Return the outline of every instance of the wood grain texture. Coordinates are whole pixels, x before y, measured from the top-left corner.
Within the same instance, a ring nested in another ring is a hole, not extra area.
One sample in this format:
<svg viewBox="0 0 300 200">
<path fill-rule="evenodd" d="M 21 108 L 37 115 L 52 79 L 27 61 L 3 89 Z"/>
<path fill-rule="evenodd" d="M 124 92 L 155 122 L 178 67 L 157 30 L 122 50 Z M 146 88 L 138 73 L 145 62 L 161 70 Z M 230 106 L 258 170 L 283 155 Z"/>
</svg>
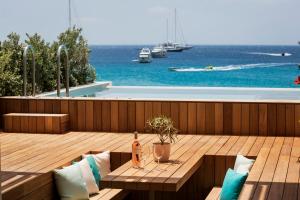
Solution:
<svg viewBox="0 0 300 200">
<path fill-rule="evenodd" d="M 21 134 L 1 133 L 1 164 L 3 172 L 2 177 L 3 195 L 4 199 L 55 199 L 52 195 L 56 194 L 51 185 L 53 178 L 51 171 L 56 168 L 69 165 L 74 161 L 80 160 L 80 155 L 87 153 L 95 153 L 106 150 L 111 150 L 111 166 L 114 171 L 104 178 L 100 183 L 120 190 L 129 188 L 136 193 L 143 189 L 152 189 L 160 192 L 157 198 L 172 199 L 192 198 L 195 193 L 203 200 L 213 187 L 221 184 L 228 167 L 233 167 L 235 155 L 239 153 L 255 158 L 255 163 L 249 174 L 241 195 L 241 199 L 256 199 L 260 197 L 264 199 L 289 199 L 298 195 L 298 188 L 300 173 L 300 167 L 297 161 L 300 150 L 300 141 L 298 137 L 232 136 L 180 135 L 177 143 L 172 146 L 171 158 L 181 162 L 169 164 L 165 163 L 161 165 L 164 171 L 152 170 L 146 171 L 132 168 L 129 160 L 131 148 L 129 144 L 132 139 L 132 134 L 119 133 L 71 132 L 63 135 L 35 134 Z M 152 134 L 139 134 L 141 144 L 151 144 L 156 140 L 156 136 Z M 154 169 L 157 165 L 151 158 L 146 161 L 148 169 Z M 98 194 L 110 196 L 109 191 L 104 190 Z M 100 196 L 91 199 L 97 199 Z M 18 147 L 22 147 L 21 151 Z"/>
<path fill-rule="evenodd" d="M 143 133 L 145 130 L 146 121 L 154 116 L 163 115 L 170 117 L 174 121 L 174 126 L 180 130 L 180 134 L 193 134 L 234 135 L 289 136 L 300 135 L 300 108 L 298 104 L 292 103 L 268 103 L 210 102 L 166 101 L 156 101 L 112 100 L 90 99 L 86 100 L 82 99 L 14 99 L 6 98 L 1 101 L 2 113 L 61 113 L 69 114 L 70 122 L 70 129 L 76 131 L 100 131 L 123 132 L 132 132 L 136 130 Z M 28 121 L 29 126 L 38 126 L 35 121 Z M 22 124 L 26 126 L 27 123 L 23 119 Z M 4 127 L 4 122 L 0 124 Z M 17 122 L 19 119 L 13 119 Z"/>
</svg>

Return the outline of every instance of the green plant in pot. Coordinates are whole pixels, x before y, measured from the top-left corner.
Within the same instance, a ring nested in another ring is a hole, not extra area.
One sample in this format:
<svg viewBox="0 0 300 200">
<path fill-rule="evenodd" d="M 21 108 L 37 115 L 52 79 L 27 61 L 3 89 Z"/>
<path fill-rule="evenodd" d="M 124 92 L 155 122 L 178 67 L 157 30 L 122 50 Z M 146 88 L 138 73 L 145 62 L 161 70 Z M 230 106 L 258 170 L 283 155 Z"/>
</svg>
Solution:
<svg viewBox="0 0 300 200">
<path fill-rule="evenodd" d="M 154 157 L 156 161 L 158 160 L 161 162 L 165 162 L 169 160 L 170 153 L 171 149 L 171 143 L 175 142 L 177 138 L 178 129 L 177 129 L 173 126 L 173 122 L 171 118 L 164 116 L 157 116 L 147 121 L 147 127 L 150 129 L 158 136 L 159 142 L 153 143 L 153 151 Z"/>
</svg>

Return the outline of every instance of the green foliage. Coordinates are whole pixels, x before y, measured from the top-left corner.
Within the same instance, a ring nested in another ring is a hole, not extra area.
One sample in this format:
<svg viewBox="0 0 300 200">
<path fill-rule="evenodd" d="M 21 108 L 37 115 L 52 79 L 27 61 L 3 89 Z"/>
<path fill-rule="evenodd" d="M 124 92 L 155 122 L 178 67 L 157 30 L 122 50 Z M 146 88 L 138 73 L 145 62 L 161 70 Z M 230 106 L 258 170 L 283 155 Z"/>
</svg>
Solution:
<svg viewBox="0 0 300 200">
<path fill-rule="evenodd" d="M 67 46 L 70 63 L 70 86 L 73 86 L 85 84 L 92 82 L 96 79 L 96 73 L 94 67 L 88 63 L 88 59 L 90 51 L 87 42 L 82 35 L 82 29 L 74 27 L 62 33 L 58 37 L 58 41 L 56 41 L 51 44 L 47 42 L 37 33 L 33 35 L 26 34 L 27 37 L 24 44 L 20 43 L 20 37 L 17 33 L 12 33 L 7 36 L 7 40 L 0 42 L 0 96 L 9 96 L 22 95 L 23 81 L 23 50 L 26 45 L 32 45 L 35 52 L 36 74 L 36 81 L 37 93 L 40 93 L 48 91 L 52 91 L 56 89 L 57 69 L 57 58 L 56 53 L 59 45 L 63 44 Z M 28 53 L 27 76 L 28 87 L 27 89 L 29 95 L 32 90 L 32 70 L 30 69 L 32 60 L 31 59 L 31 52 Z M 64 68 L 65 56 L 62 54 L 61 81 L 64 82 L 65 78 Z"/>
<path fill-rule="evenodd" d="M 170 143 L 175 142 L 177 138 L 177 134 L 179 131 L 173 126 L 173 122 L 172 119 L 165 116 L 158 116 L 146 121 L 148 128 L 152 129 L 154 133 L 156 133 L 162 145 L 163 144 L 165 143 L 168 138 L 170 142 Z"/>
</svg>

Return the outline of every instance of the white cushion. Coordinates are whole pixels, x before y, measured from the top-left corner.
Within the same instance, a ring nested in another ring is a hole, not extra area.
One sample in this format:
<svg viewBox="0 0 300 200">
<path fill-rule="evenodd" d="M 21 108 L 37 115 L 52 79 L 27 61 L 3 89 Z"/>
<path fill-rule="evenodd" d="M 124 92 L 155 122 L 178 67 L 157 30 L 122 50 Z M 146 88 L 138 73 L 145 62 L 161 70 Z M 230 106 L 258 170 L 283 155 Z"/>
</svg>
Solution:
<svg viewBox="0 0 300 200">
<path fill-rule="evenodd" d="M 110 165 L 110 152 L 108 151 L 103 152 L 98 154 L 89 154 L 83 155 L 83 158 L 87 158 L 86 157 L 91 155 L 95 159 L 97 166 L 99 170 L 99 175 L 100 173 L 101 178 L 105 177 L 107 174 L 111 172 Z"/>
<path fill-rule="evenodd" d="M 234 167 L 234 171 L 238 172 L 238 170 L 243 173 L 249 173 L 249 172 L 253 165 L 255 160 L 251 159 L 249 159 L 245 157 L 242 155 L 238 154 L 236 158 L 235 164 Z"/>
<path fill-rule="evenodd" d="M 239 165 L 235 171 L 237 173 L 241 174 L 245 174 L 249 173 L 249 164 L 243 164 Z"/>
<path fill-rule="evenodd" d="M 86 158 L 75 164 L 78 164 L 82 173 L 83 178 L 86 184 L 86 187 L 89 194 L 94 194 L 100 191 L 97 185 L 93 174 L 88 162 Z"/>
<path fill-rule="evenodd" d="M 64 200 L 88 199 L 89 197 L 88 191 L 87 191 L 85 182 L 84 182 L 79 165 L 73 165 L 60 169 L 54 170 L 54 175 L 57 188 L 59 194 L 61 199 Z"/>
</svg>

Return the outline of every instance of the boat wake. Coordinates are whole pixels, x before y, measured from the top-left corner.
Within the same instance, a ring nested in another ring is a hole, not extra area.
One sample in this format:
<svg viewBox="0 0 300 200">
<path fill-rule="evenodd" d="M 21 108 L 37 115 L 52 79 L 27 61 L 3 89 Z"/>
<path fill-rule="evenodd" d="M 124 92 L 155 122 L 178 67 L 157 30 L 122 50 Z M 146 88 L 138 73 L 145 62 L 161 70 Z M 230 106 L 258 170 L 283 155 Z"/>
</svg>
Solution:
<svg viewBox="0 0 300 200">
<path fill-rule="evenodd" d="M 290 53 L 285 52 L 283 53 L 270 53 L 256 52 L 251 52 L 247 54 L 260 55 L 272 56 L 279 57 L 292 56 L 292 54 Z"/>
<path fill-rule="evenodd" d="M 287 65 L 295 65 L 295 63 L 260 63 L 256 64 L 250 64 L 234 65 L 222 66 L 209 68 L 205 68 L 187 67 L 173 67 L 169 68 L 170 71 L 183 72 L 202 72 L 221 71 L 226 71 L 239 70 L 257 68 L 262 68 L 273 67 L 277 67 Z"/>
</svg>

